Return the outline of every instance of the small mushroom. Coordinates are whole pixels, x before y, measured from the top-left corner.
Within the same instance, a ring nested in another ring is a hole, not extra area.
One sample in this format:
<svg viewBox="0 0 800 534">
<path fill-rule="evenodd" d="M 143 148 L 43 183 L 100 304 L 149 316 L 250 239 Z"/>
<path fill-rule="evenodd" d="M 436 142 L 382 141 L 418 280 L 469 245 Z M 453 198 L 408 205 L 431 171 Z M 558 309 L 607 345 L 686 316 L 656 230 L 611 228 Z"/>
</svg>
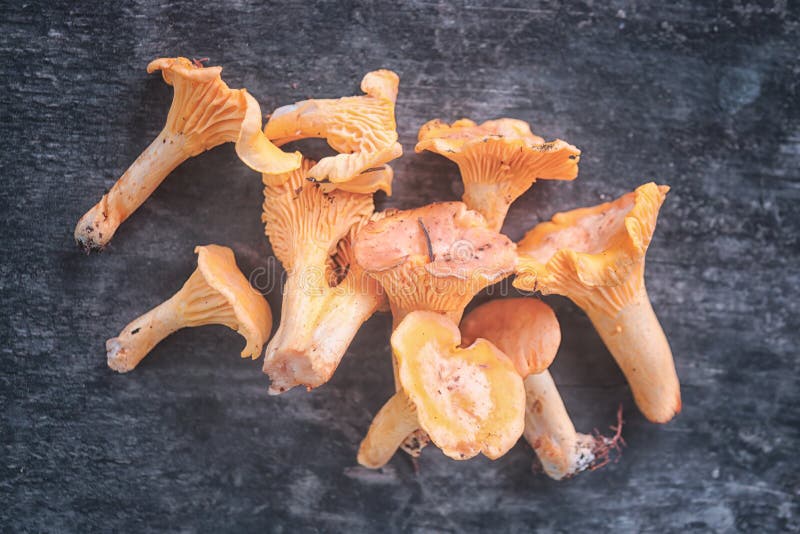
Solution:
<svg viewBox="0 0 800 534">
<path fill-rule="evenodd" d="M 374 215 L 372 195 L 338 190 L 325 191 L 323 184 L 308 181 L 308 171 L 314 167 L 314 161 L 304 159 L 300 168 L 284 176 L 264 175 L 264 210 L 262 218 L 275 255 L 282 263 L 288 274 L 283 290 L 281 322 L 266 351 L 263 369 L 271 378 L 270 393 L 279 394 L 295 386 L 318 387 L 330 379 L 359 328 L 378 308 L 385 304 L 385 298 L 378 283 L 368 277 L 350 261 L 350 241 L 354 232 Z M 331 258 L 338 260 L 337 269 L 331 267 Z"/>
<path fill-rule="evenodd" d="M 526 298 L 493 299 L 473 309 L 462 321 L 460 326 L 464 344 L 469 344 L 478 338 L 485 338 L 493 343 L 512 359 L 518 372 L 523 378 L 545 371 L 552 363 L 557 353 L 561 340 L 561 336 L 559 324 L 553 311 L 548 305 L 538 299 Z"/>
<path fill-rule="evenodd" d="M 361 175 L 377 168 L 402 155 L 402 147 L 398 142 L 395 118 L 395 105 L 399 81 L 397 74 L 388 70 L 377 70 L 366 74 L 361 83 L 361 89 L 367 95 L 330 99 L 311 99 L 275 109 L 265 127 L 264 132 L 278 147 L 292 141 L 308 138 L 324 138 L 339 155 L 322 158 L 308 173 L 309 177 L 321 182 L 330 182 L 336 188 L 356 192 L 373 192 L 380 188 L 390 194 L 389 185 L 384 181 L 372 182 Z"/>
<path fill-rule="evenodd" d="M 550 306 L 539 300 L 527 298 L 513 298 L 491 301 L 477 307 L 464 318 L 461 325 L 462 342 L 465 346 L 480 338 L 490 341 L 513 361 L 518 372 L 524 379 L 526 394 L 525 429 L 524 436 L 536 453 L 546 474 L 556 480 L 571 476 L 607 460 L 609 450 L 615 443 L 611 438 L 577 433 L 551 376 L 547 369 L 557 354 L 561 339 L 560 326 Z"/>
<path fill-rule="evenodd" d="M 368 275 L 379 281 L 388 298 L 395 328 L 410 313 L 417 310 L 433 311 L 444 315 L 457 324 L 460 320 L 464 309 L 476 293 L 486 287 L 507 277 L 514 268 L 516 257 L 514 244 L 505 236 L 487 228 L 485 219 L 459 202 L 447 202 L 396 212 L 380 220 L 368 223 L 357 235 L 354 247 L 355 259 Z M 417 457 L 428 440 L 423 433 L 416 433 L 404 443 L 403 450 Z M 395 367 L 395 386 L 400 387 Z"/>
<path fill-rule="evenodd" d="M 147 199 L 170 172 L 187 159 L 226 142 L 236 142 L 236 153 L 244 163 L 258 172 L 283 173 L 299 167 L 300 155 L 285 153 L 269 141 L 261 130 L 261 111 L 258 103 L 245 89 L 231 90 L 221 78 L 222 67 L 201 67 L 184 57 L 156 59 L 147 66 L 148 74 L 160 69 L 165 82 L 174 87 L 174 95 L 165 126 L 161 132 L 94 207 L 81 218 L 76 226 L 74 238 L 86 251 L 102 249 L 109 242 L 119 226 Z"/>
<path fill-rule="evenodd" d="M 522 434 L 524 425 L 525 392 L 522 381 L 509 358 L 487 340 L 479 339 L 466 348 L 460 348 L 461 338 L 458 328 L 449 318 L 435 312 L 417 311 L 407 315 L 394 331 L 391 341 L 401 388 L 379 412 L 359 449 L 358 462 L 366 467 L 379 468 L 387 462 L 410 432 L 420 426 L 447 456 L 461 461 L 482 453 L 492 459 L 499 458 L 513 446 Z"/>
<path fill-rule="evenodd" d="M 490 228 L 500 231 L 511 203 L 526 191 L 538 179 L 561 180 L 572 180 L 577 176 L 580 150 L 561 140 L 547 142 L 532 133 L 528 124 L 520 120 L 505 118 L 485 122 L 479 125 L 468 119 L 461 119 L 449 125 L 437 119 L 428 122 L 420 128 L 415 149 L 417 153 L 427 150 L 446 157 L 458 165 L 464 185 L 464 193 L 462 199 L 469 207 L 481 213 L 487 220 Z"/>
<path fill-rule="evenodd" d="M 232 250 L 226 247 L 216 245 L 196 246 L 195 251 L 198 255 L 198 267 L 179 291 L 169 299 L 128 324 L 116 338 L 109 339 L 106 343 L 108 366 L 121 373 L 131 371 L 162 340 L 179 329 L 215 324 L 224 325 L 240 333 L 246 339 L 246 345 L 241 353 L 242 357 L 258 358 L 271 330 L 272 318 L 269 306 L 265 299 L 253 289 L 238 268 Z"/>
<path fill-rule="evenodd" d="M 666 423 L 681 410 L 680 388 L 671 350 L 660 324 L 652 308 L 644 283 L 645 255 L 654 231 L 659 210 L 669 188 L 650 182 L 610 203 L 556 214 L 551 221 L 539 224 L 528 233 L 518 245 L 518 274 L 513 284 L 520 289 L 567 296 L 585 311 L 628 380 L 638 407 L 651 422 Z"/>
</svg>

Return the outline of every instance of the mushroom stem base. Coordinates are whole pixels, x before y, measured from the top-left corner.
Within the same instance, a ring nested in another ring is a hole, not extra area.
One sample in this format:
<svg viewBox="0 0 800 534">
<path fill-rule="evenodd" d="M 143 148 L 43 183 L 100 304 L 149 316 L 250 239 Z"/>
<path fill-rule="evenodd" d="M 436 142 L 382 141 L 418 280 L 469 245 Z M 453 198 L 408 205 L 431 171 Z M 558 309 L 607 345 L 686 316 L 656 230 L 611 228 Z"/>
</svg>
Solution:
<svg viewBox="0 0 800 534">
<path fill-rule="evenodd" d="M 112 187 L 107 194 L 78 221 L 74 234 L 75 241 L 86 251 L 101 250 L 108 244 L 119 226 L 145 201 L 169 174 L 173 170 L 190 156 L 185 149 L 184 136 L 164 130 L 140 155 Z"/>
<path fill-rule="evenodd" d="M 609 315 L 599 308 L 585 310 L 604 342 L 623 372 L 631 388 L 636 404 L 647 419 L 655 423 L 665 423 L 671 420 L 681 409 L 680 387 L 671 350 L 662 328 L 654 312 L 643 282 L 631 299 L 615 315 Z"/>
<path fill-rule="evenodd" d="M 559 480 L 574 475 L 590 466 L 595 458 L 594 449 L 595 441 L 592 436 L 577 433 L 549 371 L 545 371 L 539 374 L 529 375 L 524 381 L 526 396 L 526 407 L 524 437 L 535 451 L 546 474 L 552 479 Z"/>
</svg>

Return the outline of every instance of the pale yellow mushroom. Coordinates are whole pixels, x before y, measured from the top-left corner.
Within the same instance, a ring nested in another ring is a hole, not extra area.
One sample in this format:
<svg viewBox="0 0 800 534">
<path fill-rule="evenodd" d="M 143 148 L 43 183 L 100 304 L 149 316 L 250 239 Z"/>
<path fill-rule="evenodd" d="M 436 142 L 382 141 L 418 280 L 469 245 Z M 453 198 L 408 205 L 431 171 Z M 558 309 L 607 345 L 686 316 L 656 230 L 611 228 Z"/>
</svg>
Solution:
<svg viewBox="0 0 800 534">
<path fill-rule="evenodd" d="M 391 176 L 379 175 L 363 176 L 402 155 L 402 147 L 398 142 L 395 118 L 395 105 L 399 82 L 397 74 L 388 70 L 376 70 L 366 74 L 361 83 L 361 89 L 366 95 L 329 99 L 312 99 L 281 107 L 272 112 L 263 132 L 279 146 L 292 141 L 308 138 L 324 138 L 339 155 L 323 158 L 307 172 L 309 177 L 321 182 L 329 182 L 332 187 L 353 192 L 373 192 L 380 189 L 390 193 Z"/>
<path fill-rule="evenodd" d="M 415 311 L 407 315 L 393 332 L 391 342 L 397 365 L 400 388 L 378 413 L 359 449 L 358 462 L 365 467 L 378 468 L 387 463 L 408 434 L 421 427 L 436 446 L 453 459 L 464 460 L 481 453 L 492 459 L 499 458 L 515 444 L 523 432 L 525 397 L 522 381 L 509 358 L 488 341 L 480 339 L 465 348 L 460 348 L 461 337 L 457 326 L 444 315 L 428 311 Z"/>
<path fill-rule="evenodd" d="M 160 70 L 165 82 L 174 88 L 174 96 L 165 125 L 161 132 L 94 207 L 79 220 L 74 233 L 75 240 L 87 251 L 102 249 L 109 242 L 119 226 L 143 203 L 172 171 L 185 160 L 226 142 L 235 142 L 237 155 L 245 164 L 259 172 L 282 173 L 297 168 L 300 162 L 300 153 L 285 153 L 272 143 L 261 131 L 262 118 L 259 104 L 245 89 L 231 90 L 221 78 L 222 67 L 202 67 L 185 58 L 158 58 L 147 65 L 148 74 Z"/>
<path fill-rule="evenodd" d="M 242 357 L 258 358 L 271 330 L 272 318 L 269 306 L 264 297 L 254 290 L 236 265 L 234 254 L 229 248 L 217 245 L 197 246 L 194 251 L 198 254 L 198 267 L 179 291 L 169 299 L 128 324 L 117 337 L 109 339 L 106 343 L 108 366 L 121 373 L 131 371 L 164 338 L 182 328 L 218 324 L 226 326 L 240 333 L 246 339 L 246 345 L 241 353 Z"/>
<path fill-rule="evenodd" d="M 376 310 L 385 305 L 385 298 L 379 284 L 368 276 L 352 261 L 351 242 L 353 234 L 373 216 L 373 202 L 371 194 L 325 189 L 324 184 L 308 181 L 308 172 L 315 164 L 305 158 L 300 168 L 286 176 L 265 175 L 263 222 L 275 254 L 288 273 L 284 287 L 280 324 L 266 351 L 263 369 L 271 378 L 270 393 L 278 394 L 300 384 L 310 388 L 318 387 L 330 379 L 359 328 Z M 333 258 L 342 276 L 336 277 L 331 262 Z M 372 171 L 392 173 L 387 165 L 382 171 Z M 269 185 L 276 182 L 283 185 Z"/>
<path fill-rule="evenodd" d="M 644 283 L 645 255 L 655 229 L 658 213 L 669 187 L 648 183 L 612 202 L 555 215 L 551 221 L 539 224 L 529 232 L 518 245 L 518 274 L 513 284 L 520 289 L 567 296 L 585 311 L 628 380 L 637 406 L 651 422 L 668 423 L 681 409 L 680 387 L 670 347 L 650 302 Z"/>
<path fill-rule="evenodd" d="M 446 157 L 458 165 L 464 185 L 463 200 L 469 208 L 480 212 L 486 219 L 490 228 L 500 231 L 511 203 L 526 191 L 537 179 L 560 180 L 572 180 L 577 176 L 580 150 L 561 140 L 546 143 L 542 138 L 533 134 L 526 122 L 515 119 L 506 118 L 484 122 L 480 126 L 468 119 L 461 119 L 449 125 L 437 119 L 428 122 L 419 129 L 416 152 L 427 150 Z"/>
</svg>

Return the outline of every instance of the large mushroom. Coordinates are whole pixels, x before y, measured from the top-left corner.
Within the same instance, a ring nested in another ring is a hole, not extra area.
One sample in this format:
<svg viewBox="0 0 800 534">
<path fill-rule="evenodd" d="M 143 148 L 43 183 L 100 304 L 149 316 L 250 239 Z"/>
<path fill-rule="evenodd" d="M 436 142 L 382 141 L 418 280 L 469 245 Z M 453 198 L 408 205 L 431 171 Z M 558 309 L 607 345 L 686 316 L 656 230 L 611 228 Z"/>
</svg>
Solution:
<svg viewBox="0 0 800 534">
<path fill-rule="evenodd" d="M 560 294 L 569 298 L 585 311 L 628 380 L 638 407 L 649 420 L 658 423 L 669 422 L 681 409 L 680 388 L 671 350 L 650 302 L 644 283 L 645 256 L 655 228 L 659 210 L 669 188 L 650 182 L 613 201 L 592 207 L 556 214 L 551 221 L 539 224 L 529 232 L 518 245 L 518 274 L 513 285 L 524 290 Z"/>
<path fill-rule="evenodd" d="M 464 193 L 462 199 L 468 206 L 484 215 L 490 227 L 499 232 L 511 203 L 528 189 L 537 179 L 560 180 L 572 180 L 577 176 L 580 150 L 561 140 L 547 142 L 532 133 L 528 124 L 521 120 L 505 118 L 485 122 L 479 125 L 468 119 L 461 119 L 449 125 L 437 119 L 428 122 L 419 129 L 416 152 L 427 150 L 446 157 L 458 165 L 464 185 Z"/>
<path fill-rule="evenodd" d="M 336 189 L 327 191 L 322 184 L 307 180 L 309 170 L 316 164 L 305 158 L 300 168 L 284 176 L 265 175 L 263 222 L 275 255 L 282 263 L 288 274 L 284 289 L 280 324 L 266 351 L 263 369 L 271 378 L 270 393 L 278 394 L 300 384 L 312 389 L 328 382 L 360 326 L 385 302 L 380 286 L 352 262 L 351 243 L 353 233 L 372 216 L 374 207 L 371 194 L 355 193 Z M 387 165 L 383 170 L 374 173 L 392 173 Z"/>
<path fill-rule="evenodd" d="M 393 332 L 391 342 L 397 365 L 400 388 L 378 413 L 359 449 L 358 460 L 361 465 L 371 468 L 381 467 L 388 461 L 407 436 L 420 427 L 448 457 L 459 460 L 467 459 L 481 453 L 492 459 L 502 456 L 516 443 L 523 431 L 525 396 L 522 381 L 509 358 L 488 341 L 482 339 L 460 349 L 461 337 L 457 326 L 444 315 L 428 311 L 416 311 L 407 315 Z"/>
<path fill-rule="evenodd" d="M 524 436 L 536 453 L 545 473 L 553 479 L 560 480 L 607 461 L 610 449 L 616 445 L 616 440 L 602 436 L 577 433 L 550 373 L 547 369 L 557 354 L 561 339 L 559 323 L 551 308 L 541 300 L 526 298 L 513 298 L 490 301 L 475 308 L 461 322 L 462 344 L 467 345 L 480 338 L 490 341 L 514 362 L 518 373 L 523 377 L 526 394 L 525 423 Z"/>
<path fill-rule="evenodd" d="M 364 192 L 364 186 L 387 190 L 388 184 L 376 182 L 375 175 L 365 176 L 370 171 L 381 167 L 402 154 L 402 147 L 398 142 L 395 118 L 395 105 L 399 82 L 397 74 L 389 70 L 376 70 L 366 74 L 361 83 L 361 89 L 366 95 L 329 99 L 312 99 L 281 107 L 272 113 L 263 131 L 278 147 L 292 141 L 308 138 L 324 138 L 339 155 L 322 158 L 308 173 L 308 177 L 321 182 L 327 181 L 340 189 L 357 192 Z"/>
<path fill-rule="evenodd" d="M 121 373 L 131 371 L 164 338 L 182 328 L 218 324 L 226 326 L 240 333 L 246 339 L 246 345 L 241 353 L 242 357 L 258 358 L 271 330 L 272 317 L 269 305 L 263 297 L 252 288 L 237 266 L 231 249 L 218 245 L 196 246 L 195 251 L 198 255 L 198 267 L 179 291 L 169 299 L 128 324 L 117 337 L 107 340 L 106 345 L 108 366 Z"/>
<path fill-rule="evenodd" d="M 393 316 L 394 329 L 411 312 L 419 310 L 432 311 L 444 315 L 456 324 L 460 321 L 464 309 L 476 293 L 482 289 L 507 277 L 514 268 L 516 257 L 514 244 L 505 236 L 488 228 L 485 219 L 478 213 L 470 210 L 461 202 L 434 203 L 420 208 L 395 212 L 378 221 L 369 222 L 357 235 L 354 250 L 356 262 L 371 276 L 378 280 L 386 293 Z M 424 434 L 416 433 L 402 447 L 416 457 L 426 442 Z M 395 361 L 395 386 L 399 390 L 400 384 Z"/>
<path fill-rule="evenodd" d="M 158 58 L 148 65 L 147 72 L 161 71 L 164 81 L 174 87 L 174 95 L 165 125 L 161 132 L 117 181 L 107 194 L 79 220 L 73 237 L 86 251 L 99 250 L 107 245 L 119 226 L 147 199 L 170 172 L 187 159 L 226 142 L 235 142 L 237 155 L 247 165 L 258 172 L 285 173 L 297 168 L 300 162 L 300 153 L 285 153 L 273 144 L 261 131 L 261 111 L 258 103 L 245 89 L 231 90 L 221 78 L 222 67 L 202 67 L 185 58 Z"/>
</svg>

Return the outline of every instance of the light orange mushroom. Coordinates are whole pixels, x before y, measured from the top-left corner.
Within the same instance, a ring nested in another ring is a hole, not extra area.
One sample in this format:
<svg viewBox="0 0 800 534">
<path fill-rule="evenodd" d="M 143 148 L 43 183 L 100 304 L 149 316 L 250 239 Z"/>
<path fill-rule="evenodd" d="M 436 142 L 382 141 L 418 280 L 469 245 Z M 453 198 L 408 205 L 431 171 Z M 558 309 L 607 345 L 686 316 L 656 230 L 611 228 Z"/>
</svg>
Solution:
<svg viewBox="0 0 800 534">
<path fill-rule="evenodd" d="M 372 195 L 338 190 L 325 191 L 323 184 L 307 181 L 308 172 L 314 165 L 313 161 L 304 159 L 300 169 L 279 177 L 265 175 L 263 222 L 275 255 L 282 263 L 288 274 L 283 290 L 283 300 L 280 325 L 265 351 L 264 370 L 271 378 L 270 393 L 279 394 L 299 384 L 314 389 L 330 379 L 359 328 L 378 308 L 385 304 L 385 298 L 378 283 L 368 277 L 351 261 L 350 242 L 354 231 L 369 220 L 374 210 Z M 375 172 L 392 172 L 387 165 L 384 170 Z M 339 262 L 331 266 L 331 259 Z M 336 276 L 336 266 L 341 276 Z"/>
<path fill-rule="evenodd" d="M 307 173 L 309 177 L 321 182 L 330 182 L 335 188 L 356 192 L 373 192 L 380 189 L 390 193 L 390 179 L 375 180 L 382 175 L 362 176 L 402 155 L 402 147 L 398 142 L 395 118 L 395 105 L 399 81 L 397 74 L 388 70 L 377 70 L 366 74 L 361 83 L 361 89 L 367 95 L 330 99 L 312 99 L 275 109 L 265 127 L 264 133 L 279 146 L 292 141 L 308 138 L 324 138 L 332 148 L 341 154 L 323 158 Z"/>
<path fill-rule="evenodd" d="M 461 326 L 463 344 L 467 345 L 480 338 L 490 341 L 514 361 L 518 373 L 523 377 L 526 394 L 525 429 L 524 436 L 536 453 L 545 473 L 552 478 L 558 480 L 572 476 L 586 469 L 607 461 L 610 449 L 616 446 L 616 441 L 610 438 L 577 433 L 551 376 L 547 369 L 557 354 L 561 339 L 561 333 L 558 321 L 551 308 L 541 300 L 525 298 L 513 298 L 490 301 L 475 308 L 463 320 Z"/>
<path fill-rule="evenodd" d="M 165 82 L 174 87 L 174 97 L 163 130 L 126 171 L 103 198 L 79 220 L 74 235 L 77 242 L 87 251 L 102 249 L 109 242 L 119 226 L 147 199 L 170 172 L 187 159 L 226 142 L 235 142 L 237 155 L 246 165 L 259 172 L 282 173 L 297 168 L 300 162 L 300 153 L 285 153 L 268 140 L 261 130 L 261 111 L 258 103 L 245 89 L 231 90 L 221 78 L 222 67 L 201 67 L 184 57 L 156 59 L 147 66 L 148 74 L 160 70 Z"/>
<path fill-rule="evenodd" d="M 371 276 L 378 280 L 386 293 L 393 316 L 393 326 L 397 327 L 406 315 L 417 310 L 433 311 L 444 315 L 457 325 L 466 306 L 478 291 L 507 277 L 514 268 L 516 257 L 514 244 L 506 237 L 488 228 L 483 217 L 459 202 L 447 202 L 396 212 L 380 220 L 368 223 L 357 235 L 354 247 L 356 261 Z M 426 443 L 425 433 L 414 433 L 402 447 L 407 453 L 417 456 Z M 395 367 L 395 385 L 399 390 L 399 379 Z"/>
<path fill-rule="evenodd" d="M 478 340 L 465 348 L 459 348 L 461 337 L 457 326 L 448 318 L 435 312 L 417 311 L 407 315 L 394 331 L 391 341 L 401 388 L 378 413 L 359 450 L 358 462 L 365 467 L 378 468 L 386 463 L 409 434 L 421 427 L 447 456 L 459 460 L 467 459 L 481 453 L 492 459 L 502 456 L 516 443 L 523 432 L 525 397 L 522 381 L 508 357 L 486 340 Z"/>
<path fill-rule="evenodd" d="M 664 424 L 681 410 L 680 388 L 671 350 L 650 302 L 644 283 L 645 255 L 655 229 L 658 213 L 669 187 L 648 183 L 612 202 L 555 215 L 551 221 L 539 224 L 529 232 L 518 245 L 518 274 L 513 284 L 520 289 L 567 296 L 585 311 L 628 380 L 638 407 L 649 420 Z"/>
<path fill-rule="evenodd" d="M 164 338 L 182 328 L 218 324 L 224 325 L 240 333 L 246 339 L 246 345 L 241 353 L 242 357 L 258 358 L 271 330 L 272 317 L 269 305 L 263 297 L 253 289 L 238 268 L 232 250 L 226 247 L 216 245 L 196 246 L 195 251 L 198 255 L 198 267 L 179 291 L 169 299 L 128 324 L 117 337 L 109 339 L 106 343 L 108 366 L 121 373 L 131 371 Z"/>
<path fill-rule="evenodd" d="M 473 309 L 462 321 L 460 326 L 464 344 L 469 344 L 478 338 L 485 338 L 493 343 L 512 359 L 518 372 L 523 378 L 545 371 L 552 363 L 557 353 L 561 340 L 560 326 L 554 313 L 548 305 L 538 299 L 524 298 L 512 298 L 491 300 Z"/>
<path fill-rule="evenodd" d="M 506 118 L 484 122 L 481 126 L 468 119 L 461 119 L 449 125 L 437 119 L 428 122 L 419 129 L 416 152 L 427 150 L 446 157 L 458 165 L 464 185 L 464 193 L 462 199 L 468 206 L 484 215 L 491 229 L 500 230 L 510 205 L 538 179 L 561 180 L 572 180 L 577 176 L 580 150 L 561 140 L 547 142 L 532 133 L 528 124 L 520 120 Z"/>
</svg>

